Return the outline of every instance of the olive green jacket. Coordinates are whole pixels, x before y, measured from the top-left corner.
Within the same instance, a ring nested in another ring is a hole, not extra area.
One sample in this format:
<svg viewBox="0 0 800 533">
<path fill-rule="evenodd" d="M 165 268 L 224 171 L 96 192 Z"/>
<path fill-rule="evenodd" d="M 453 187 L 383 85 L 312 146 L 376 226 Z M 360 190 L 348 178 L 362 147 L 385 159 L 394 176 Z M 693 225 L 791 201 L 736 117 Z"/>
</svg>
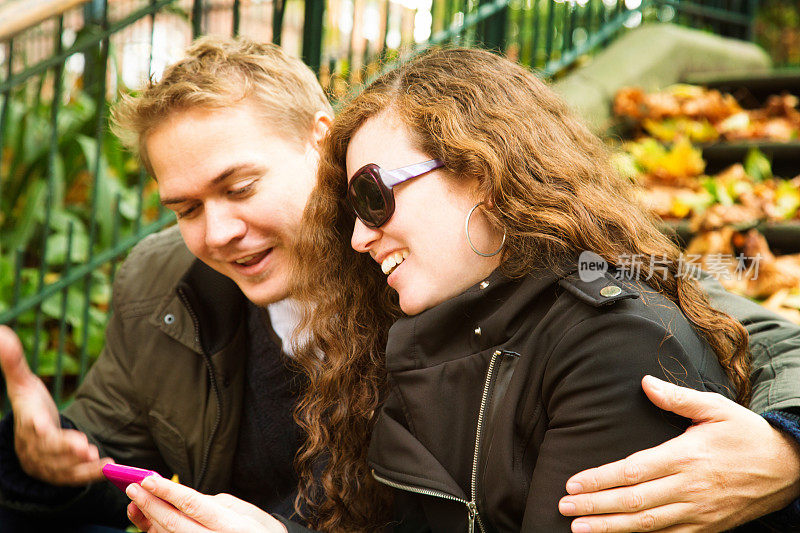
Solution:
<svg viewBox="0 0 800 533">
<path fill-rule="evenodd" d="M 228 490 L 240 419 L 247 338 L 244 296 L 230 279 L 220 275 L 195 258 L 185 246 L 176 228 L 170 228 L 139 242 L 116 274 L 113 291 L 113 313 L 108 324 L 104 349 L 77 392 L 75 400 L 61 413 L 99 447 L 101 456 L 110 456 L 118 463 L 156 470 L 168 478 L 177 473 L 180 482 L 209 494 Z M 90 517 L 104 523 L 125 523 L 127 497 L 111 484 L 104 481 L 93 484 L 58 506 L 42 506 L 27 502 L 14 502 L 0 494 L 0 504 L 20 510 L 70 517 Z"/>
</svg>

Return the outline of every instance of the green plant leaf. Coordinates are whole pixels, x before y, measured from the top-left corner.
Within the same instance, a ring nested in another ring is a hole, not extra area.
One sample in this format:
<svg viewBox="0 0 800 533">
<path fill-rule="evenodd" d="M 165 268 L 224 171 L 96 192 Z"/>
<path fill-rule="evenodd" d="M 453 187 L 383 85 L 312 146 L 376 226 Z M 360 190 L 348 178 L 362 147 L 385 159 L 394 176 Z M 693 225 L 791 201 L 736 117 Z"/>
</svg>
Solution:
<svg viewBox="0 0 800 533">
<path fill-rule="evenodd" d="M 790 181 L 782 181 L 777 187 L 775 199 L 775 208 L 780 218 L 785 219 L 793 218 L 800 208 L 800 190 L 795 184 Z"/>
<path fill-rule="evenodd" d="M 48 237 L 47 242 L 47 247 L 45 259 L 45 264 L 51 266 L 62 265 L 66 262 L 68 250 L 68 235 L 65 233 L 56 233 Z M 72 249 L 70 255 L 72 264 L 87 262 L 89 251 L 89 237 L 84 233 L 80 233 L 74 232 L 72 239 Z"/>
<path fill-rule="evenodd" d="M 770 159 L 765 156 L 761 151 L 756 148 L 751 148 L 747 154 L 744 163 L 745 172 L 756 182 L 760 182 L 773 177 Z"/>
<path fill-rule="evenodd" d="M 13 297 L 14 269 L 14 263 L 10 256 L 0 255 L 0 312 L 3 312 L 10 308 L 10 303 Z"/>
<path fill-rule="evenodd" d="M 70 224 L 72 224 L 74 235 L 81 234 L 88 235 L 84 222 L 76 215 L 66 209 L 58 208 L 51 213 L 50 224 L 51 231 L 67 234 Z"/>
<path fill-rule="evenodd" d="M 112 289 L 111 283 L 109 280 L 108 275 L 98 270 L 94 270 L 92 273 L 91 298 L 92 305 L 101 306 L 108 308 L 110 304 Z"/>
<path fill-rule="evenodd" d="M 60 206 L 64 204 L 65 183 L 65 168 L 63 159 L 60 153 L 56 153 L 54 160 L 53 171 L 53 187 L 51 191 L 52 199 L 52 206 Z"/>
<path fill-rule="evenodd" d="M 105 342 L 105 325 L 108 319 L 108 313 L 99 310 L 93 307 L 89 308 L 89 325 L 86 349 L 87 354 L 94 360 L 97 356 L 101 352 Z M 84 326 L 82 321 L 74 329 L 73 337 L 77 346 L 83 342 Z"/>
<path fill-rule="evenodd" d="M 47 193 L 47 184 L 43 181 L 38 181 L 31 184 L 27 191 L 26 196 L 19 201 L 24 204 L 15 207 L 13 212 L 19 212 L 19 216 L 5 244 L 9 249 L 28 248 L 28 244 L 36 229 L 36 225 L 44 211 L 45 202 Z"/>
<path fill-rule="evenodd" d="M 75 285 L 71 285 L 67 290 L 67 298 L 65 310 L 63 317 L 66 323 L 74 327 L 78 327 L 82 322 L 85 303 L 82 287 Z M 63 290 L 43 300 L 42 311 L 47 317 L 60 321 L 62 317 Z"/>
<path fill-rule="evenodd" d="M 95 182 L 98 188 L 95 192 L 97 205 L 95 210 L 99 238 L 95 244 L 105 247 L 111 244 L 111 239 L 113 231 L 113 210 L 108 207 L 113 205 L 116 194 L 120 187 L 119 183 L 112 178 L 108 171 L 108 162 L 104 154 L 99 153 L 99 166 L 95 167 L 98 156 L 97 143 L 95 139 L 84 135 L 78 135 L 77 140 L 83 152 L 90 169 L 99 168 L 99 173 Z"/>
<path fill-rule="evenodd" d="M 37 370 L 37 375 L 44 376 L 53 377 L 57 375 L 58 353 L 56 349 L 48 349 L 39 354 L 39 366 Z M 79 372 L 79 363 L 74 357 L 67 353 L 62 353 L 61 358 L 61 375 L 77 375 Z"/>
<path fill-rule="evenodd" d="M 123 182 L 126 176 L 126 161 L 125 152 L 117 137 L 109 134 L 104 136 L 103 141 L 103 151 L 106 156 L 112 172 L 119 181 Z"/>
</svg>

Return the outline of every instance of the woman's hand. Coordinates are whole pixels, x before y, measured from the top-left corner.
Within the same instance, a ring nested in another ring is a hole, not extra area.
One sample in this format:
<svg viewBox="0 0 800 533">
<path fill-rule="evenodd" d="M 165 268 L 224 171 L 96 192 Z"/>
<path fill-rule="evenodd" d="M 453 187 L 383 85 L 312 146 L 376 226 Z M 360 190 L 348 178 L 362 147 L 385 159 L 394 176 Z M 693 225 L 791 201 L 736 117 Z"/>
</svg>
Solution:
<svg viewBox="0 0 800 533">
<path fill-rule="evenodd" d="M 162 478 L 151 476 L 144 479 L 141 485 L 135 484 L 129 485 L 126 492 L 132 501 L 128 508 L 128 515 L 132 522 L 143 531 L 150 533 L 206 533 L 210 532 L 225 533 L 287 533 L 286 527 L 270 515 L 257 507 L 227 494 L 220 494 L 213 496 L 205 495 L 187 487 Z"/>
<path fill-rule="evenodd" d="M 559 508 L 563 515 L 578 517 L 571 525 L 574 533 L 642 531 L 722 531 L 783 508 L 800 495 L 800 446 L 789 436 L 771 426 L 764 418 L 717 394 L 685 389 L 648 376 L 642 382 L 647 396 L 659 407 L 691 419 L 695 422 L 685 433 L 655 448 L 639 452 L 620 461 L 578 473 L 567 481 L 567 491 L 571 494 L 560 501 Z"/>
</svg>

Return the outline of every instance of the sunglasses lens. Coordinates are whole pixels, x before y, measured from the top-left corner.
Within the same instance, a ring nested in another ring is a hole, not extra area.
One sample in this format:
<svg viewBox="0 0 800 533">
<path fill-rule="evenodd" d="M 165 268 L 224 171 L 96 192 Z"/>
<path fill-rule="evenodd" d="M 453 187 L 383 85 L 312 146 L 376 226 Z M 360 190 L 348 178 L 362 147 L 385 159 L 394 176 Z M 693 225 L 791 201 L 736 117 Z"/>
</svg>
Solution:
<svg viewBox="0 0 800 533">
<path fill-rule="evenodd" d="M 350 203 L 359 218 L 366 224 L 372 226 L 377 226 L 381 224 L 387 215 L 387 206 L 380 187 L 373 177 L 366 173 L 362 173 L 353 178 L 349 187 L 349 197 Z"/>
</svg>

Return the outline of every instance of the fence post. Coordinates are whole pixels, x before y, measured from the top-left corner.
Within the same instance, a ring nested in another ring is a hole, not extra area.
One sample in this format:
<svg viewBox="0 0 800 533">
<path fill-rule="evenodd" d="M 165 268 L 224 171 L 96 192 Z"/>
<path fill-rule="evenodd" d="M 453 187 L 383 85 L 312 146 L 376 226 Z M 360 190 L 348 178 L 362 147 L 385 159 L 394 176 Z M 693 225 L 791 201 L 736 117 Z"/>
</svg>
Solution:
<svg viewBox="0 0 800 533">
<path fill-rule="evenodd" d="M 99 54 L 98 48 L 92 47 L 83 54 L 84 58 L 84 70 L 83 74 L 85 87 L 93 87 L 97 82 Z M 92 0 L 84 5 L 83 12 L 84 28 L 96 29 L 101 27 L 103 12 L 103 4 L 102 0 Z"/>
<path fill-rule="evenodd" d="M 276 45 L 280 46 L 282 42 L 283 21 L 287 0 L 272 0 L 273 7 L 272 12 L 272 42 Z"/>
<path fill-rule="evenodd" d="M 203 32 L 203 4 L 202 0 L 194 0 L 192 8 L 192 14 L 191 18 L 192 26 L 192 34 L 193 40 L 200 36 Z"/>
<path fill-rule="evenodd" d="M 241 15 L 240 11 L 241 9 L 240 0 L 234 0 L 233 6 L 232 8 L 233 12 L 232 31 L 232 36 L 237 37 L 239 36 L 240 28 L 240 23 Z"/>
<path fill-rule="evenodd" d="M 479 24 L 477 31 L 477 40 L 487 48 L 500 51 L 502 52 L 505 48 L 507 19 L 509 7 L 507 6 L 502 9 Z M 479 5 L 492 3 L 492 0 L 480 0 Z"/>
<path fill-rule="evenodd" d="M 320 69 L 323 31 L 323 23 L 325 4 L 325 0 L 306 0 L 305 7 L 302 53 L 302 59 L 314 72 L 318 74 Z"/>
<path fill-rule="evenodd" d="M 749 19 L 749 23 L 746 29 L 746 35 L 743 36 L 750 41 L 755 41 L 755 22 L 756 16 L 758 9 L 758 0 L 748 0 L 747 4 L 746 13 Z"/>
<path fill-rule="evenodd" d="M 5 140 L 8 115 L 11 103 L 11 90 L 10 88 L 2 93 L 3 101 L 0 111 L 0 152 L 2 152 Z M 7 42 L 6 69 L 6 75 L 4 79 L 9 79 L 13 76 L 14 44 L 13 37 Z M 2 185 L 3 177 L 0 175 L 0 208 L 3 204 L 2 195 L 3 190 Z M 7 209 L 9 213 L 12 206 L 9 205 Z M 2 253 L 2 243 L 0 243 L 0 253 Z"/>
</svg>

